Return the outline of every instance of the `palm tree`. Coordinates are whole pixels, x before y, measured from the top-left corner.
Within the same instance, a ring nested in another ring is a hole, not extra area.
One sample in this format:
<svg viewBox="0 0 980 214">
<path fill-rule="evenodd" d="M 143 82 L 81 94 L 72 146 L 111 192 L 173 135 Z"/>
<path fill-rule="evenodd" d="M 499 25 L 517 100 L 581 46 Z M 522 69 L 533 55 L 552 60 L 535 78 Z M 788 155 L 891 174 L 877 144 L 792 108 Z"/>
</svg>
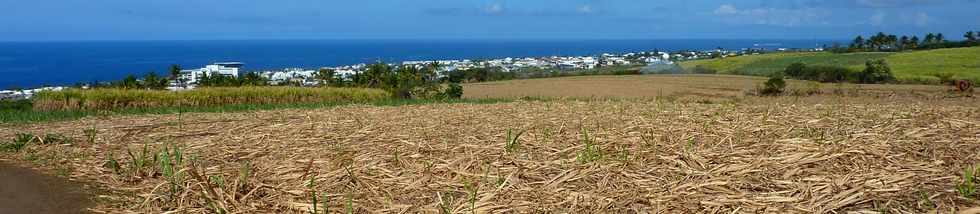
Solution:
<svg viewBox="0 0 980 214">
<path fill-rule="evenodd" d="M 898 49 L 902 50 L 907 48 L 910 46 L 909 37 L 907 36 L 903 36 L 899 39 L 898 44 Z"/>
<path fill-rule="evenodd" d="M 336 74 L 335 70 L 331 69 L 323 68 L 321 68 L 317 73 L 315 76 L 316 79 L 320 81 L 321 86 L 336 86 L 335 76 Z"/>
<path fill-rule="evenodd" d="M 386 64 L 380 61 L 374 64 L 373 64 L 368 67 L 366 72 L 363 77 L 364 82 L 366 87 L 375 88 L 382 88 L 390 85 L 391 68 Z"/>
<path fill-rule="evenodd" d="M 174 64 L 170 66 L 170 75 L 171 79 L 172 79 L 178 83 L 182 83 L 181 82 L 179 78 L 182 69 L 180 65 L 176 64 Z"/>
<path fill-rule="evenodd" d="M 928 33 L 925 37 L 923 41 L 923 45 L 926 45 L 931 44 L 935 42 L 935 38 L 936 36 L 932 33 Z"/>
<path fill-rule="evenodd" d="M 852 41 L 851 46 L 851 48 L 863 49 L 864 47 L 865 41 L 862 36 L 858 36 Z"/>
<path fill-rule="evenodd" d="M 242 85 L 249 86 L 263 86 L 267 84 L 267 80 L 256 72 L 249 72 L 244 75 L 241 79 Z"/>
<path fill-rule="evenodd" d="M 896 35 L 888 35 L 885 42 L 889 47 L 887 48 L 892 49 L 897 49 L 898 45 L 898 39 Z"/>
</svg>

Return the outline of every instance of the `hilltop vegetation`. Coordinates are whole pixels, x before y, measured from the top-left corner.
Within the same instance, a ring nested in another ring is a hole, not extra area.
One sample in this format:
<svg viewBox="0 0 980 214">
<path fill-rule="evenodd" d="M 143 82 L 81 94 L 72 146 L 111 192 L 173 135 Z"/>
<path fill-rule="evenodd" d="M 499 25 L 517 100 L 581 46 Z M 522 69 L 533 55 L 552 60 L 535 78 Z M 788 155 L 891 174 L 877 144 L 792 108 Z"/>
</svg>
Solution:
<svg viewBox="0 0 980 214">
<path fill-rule="evenodd" d="M 950 41 L 941 33 L 927 33 L 921 41 L 916 35 L 909 36 L 905 35 L 900 37 L 897 35 L 892 35 L 881 32 L 866 39 L 860 35 L 854 38 L 848 47 L 842 47 L 835 45 L 829 49 L 831 52 L 840 53 L 863 52 L 897 52 L 909 50 L 922 50 L 967 47 L 980 46 L 977 36 L 980 32 L 968 31 L 963 36 L 965 40 L 959 41 Z"/>
<path fill-rule="evenodd" d="M 776 53 L 714 59 L 689 61 L 681 62 L 681 66 L 686 69 L 692 69 L 700 66 L 704 68 L 714 69 L 723 74 L 731 74 L 765 76 L 780 72 L 793 63 L 800 62 L 810 65 L 831 66 L 845 67 L 857 71 L 863 70 L 866 61 L 876 59 L 885 59 L 891 67 L 893 73 L 900 82 L 923 83 L 935 84 L 939 83 L 941 75 L 951 75 L 955 78 L 962 79 L 980 80 L 980 56 L 980 47 L 971 47 L 902 52 L 895 53 L 889 52 L 867 52 L 836 54 L 827 52 L 809 53 Z"/>
</svg>

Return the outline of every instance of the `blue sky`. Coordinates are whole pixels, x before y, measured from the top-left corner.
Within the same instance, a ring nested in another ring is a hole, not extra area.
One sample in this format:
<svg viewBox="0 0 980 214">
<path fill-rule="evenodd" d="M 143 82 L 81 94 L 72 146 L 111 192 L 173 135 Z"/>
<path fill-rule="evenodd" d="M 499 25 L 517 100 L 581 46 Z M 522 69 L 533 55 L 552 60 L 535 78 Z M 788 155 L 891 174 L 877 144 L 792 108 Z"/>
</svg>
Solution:
<svg viewBox="0 0 980 214">
<path fill-rule="evenodd" d="M 839 39 L 881 31 L 903 34 L 945 33 L 947 38 L 960 39 L 964 31 L 980 31 L 980 0 L 743 0 L 739 1 L 609 0 L 274 0 L 0 0 L 4 10 L 0 18 L 0 40 L 11 41 L 56 40 L 179 40 L 202 39 L 482 39 L 579 39 L 760 38 Z"/>
</svg>

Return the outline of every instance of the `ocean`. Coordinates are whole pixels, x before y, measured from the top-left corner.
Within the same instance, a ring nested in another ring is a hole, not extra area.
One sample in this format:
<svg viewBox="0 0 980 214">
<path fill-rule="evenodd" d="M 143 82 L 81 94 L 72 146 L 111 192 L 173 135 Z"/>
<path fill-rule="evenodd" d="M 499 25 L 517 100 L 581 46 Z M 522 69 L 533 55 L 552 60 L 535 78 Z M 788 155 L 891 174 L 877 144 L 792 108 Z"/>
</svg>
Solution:
<svg viewBox="0 0 980 214">
<path fill-rule="evenodd" d="M 413 60 L 470 59 L 486 59 L 510 57 L 598 55 L 604 53 L 621 53 L 642 51 L 705 50 L 719 47 L 732 50 L 744 48 L 814 48 L 842 41 L 825 40 L 707 40 L 676 39 L 672 40 L 261 40 L 223 41 L 70 41 L 48 42 L 0 42 L 0 89 L 15 88 L 29 88 L 50 85 L 69 85 L 77 83 L 120 79 L 129 74 L 142 75 L 152 71 L 165 76 L 171 64 L 180 64 L 184 69 L 197 68 L 210 63 L 222 61 L 237 61 L 245 63 L 245 70 L 256 71 L 289 68 L 314 68 L 377 62 L 397 62 Z"/>
</svg>

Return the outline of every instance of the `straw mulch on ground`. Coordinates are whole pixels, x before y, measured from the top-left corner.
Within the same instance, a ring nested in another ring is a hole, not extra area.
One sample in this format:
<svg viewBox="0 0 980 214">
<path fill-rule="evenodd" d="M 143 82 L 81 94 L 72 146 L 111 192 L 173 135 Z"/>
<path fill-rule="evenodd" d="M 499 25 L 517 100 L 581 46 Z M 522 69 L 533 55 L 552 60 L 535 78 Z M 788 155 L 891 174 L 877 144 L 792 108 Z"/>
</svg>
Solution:
<svg viewBox="0 0 980 214">
<path fill-rule="evenodd" d="M 578 101 L 523 101 L 493 104 L 440 104 L 391 107 L 349 106 L 325 109 L 171 115 L 121 116 L 44 124 L 0 126 L 0 138 L 8 139 L 18 132 L 59 133 L 80 139 L 73 144 L 34 146 L 18 155 L 47 157 L 52 161 L 41 168 L 68 167 L 71 178 L 96 184 L 107 191 L 99 194 L 98 212 L 211 212 L 222 209 L 231 213 L 298 213 L 311 211 L 316 194 L 318 211 L 343 212 L 350 207 L 354 213 L 653 213 L 824 213 L 892 211 L 900 213 L 949 212 L 978 206 L 977 202 L 956 193 L 965 168 L 980 163 L 980 113 L 974 100 L 940 103 L 838 98 L 753 98 L 731 102 L 688 102 L 664 100 Z M 128 150 L 138 156 L 144 145 L 155 155 L 167 145 L 177 145 L 184 153 L 177 180 L 166 177 L 158 161 L 134 170 Z M 82 141 L 84 129 L 94 127 L 99 131 L 95 144 Z M 121 166 L 118 172 L 106 166 L 111 152 Z M 508 142 L 508 131 L 518 138 Z"/>
</svg>

